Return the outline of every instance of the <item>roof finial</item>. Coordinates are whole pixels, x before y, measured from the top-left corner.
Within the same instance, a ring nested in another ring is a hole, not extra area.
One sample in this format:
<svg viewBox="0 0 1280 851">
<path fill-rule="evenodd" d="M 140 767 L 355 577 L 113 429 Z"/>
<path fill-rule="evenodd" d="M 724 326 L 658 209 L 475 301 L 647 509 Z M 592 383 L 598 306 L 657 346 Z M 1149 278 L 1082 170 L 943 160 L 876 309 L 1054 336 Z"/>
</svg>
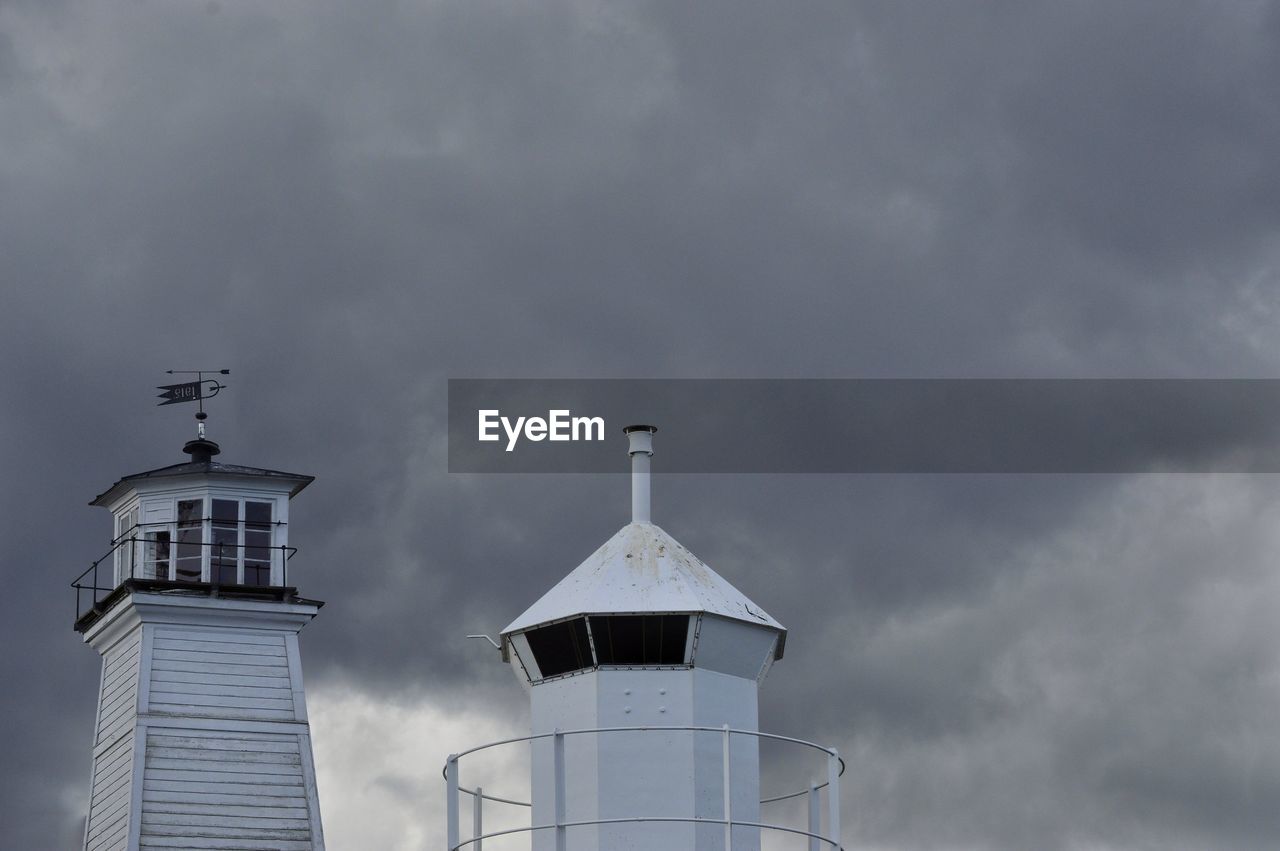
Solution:
<svg viewBox="0 0 1280 851">
<path fill-rule="evenodd" d="M 629 440 L 629 452 L 632 462 L 631 490 L 632 494 L 632 523 L 651 523 L 650 504 L 650 460 L 653 454 L 652 441 L 657 428 L 651 425 L 631 425 L 623 429 Z"/>
</svg>

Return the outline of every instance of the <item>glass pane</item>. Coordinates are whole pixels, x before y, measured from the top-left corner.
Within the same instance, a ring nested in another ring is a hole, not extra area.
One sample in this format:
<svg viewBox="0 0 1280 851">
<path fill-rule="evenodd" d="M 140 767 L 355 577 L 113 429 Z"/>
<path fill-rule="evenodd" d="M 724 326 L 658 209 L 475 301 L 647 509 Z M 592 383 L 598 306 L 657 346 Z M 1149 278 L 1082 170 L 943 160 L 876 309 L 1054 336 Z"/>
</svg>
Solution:
<svg viewBox="0 0 1280 851">
<path fill-rule="evenodd" d="M 592 635 L 600 664 L 643 664 L 643 638 L 641 624 L 642 616 L 609 616 L 605 617 L 592 617 Z"/>
<path fill-rule="evenodd" d="M 234 528 L 226 528 L 215 526 L 212 531 L 212 539 L 210 567 L 210 581 L 225 584 L 235 584 L 237 580 L 237 566 L 239 551 L 237 544 L 238 530 Z"/>
<path fill-rule="evenodd" d="M 659 664 L 684 664 L 686 647 L 690 617 L 686 615 L 661 615 L 649 619 L 658 621 L 658 641 L 657 650 L 659 657 Z"/>
<path fill-rule="evenodd" d="M 252 562 L 246 559 L 245 566 L 245 575 L 244 584 L 249 585 L 262 586 L 266 586 L 270 585 L 270 567 L 269 563 L 263 562 Z"/>
<path fill-rule="evenodd" d="M 246 527 L 268 527 L 272 519 L 272 503 L 245 501 L 245 519 Z"/>
<path fill-rule="evenodd" d="M 197 528 L 178 528 L 178 539 L 175 545 L 176 577 L 180 580 L 189 581 L 201 581 L 202 549 L 201 543 L 202 531 L 197 524 Z"/>
<path fill-rule="evenodd" d="M 270 548 L 271 534 L 269 530 L 262 530 L 246 529 L 244 535 L 245 548 L 244 555 L 246 561 L 269 562 L 271 557 Z"/>
<path fill-rule="evenodd" d="M 188 528 L 194 526 L 199 526 L 202 520 L 203 504 L 203 500 L 179 500 L 178 505 L 178 524 L 180 528 Z"/>
<path fill-rule="evenodd" d="M 201 581 L 201 563 L 198 557 L 192 559 L 179 557 L 176 561 L 176 567 L 175 574 L 178 581 L 197 582 Z M 181 552 L 181 545 L 179 545 L 179 552 Z"/>
<path fill-rule="evenodd" d="M 609 616 L 592 616 L 591 629 L 599 664 L 630 665 L 685 665 L 685 649 L 689 619 L 689 615 L 613 615 Z"/>
<path fill-rule="evenodd" d="M 137 524 L 138 510 L 136 507 L 117 518 L 116 540 L 120 539 L 133 536 Z"/>
<path fill-rule="evenodd" d="M 133 578 L 133 554 L 135 545 L 131 538 L 126 538 L 120 545 L 119 549 L 120 557 L 121 573 L 122 577 Z"/>
<path fill-rule="evenodd" d="M 238 515 L 239 503 L 235 500 L 213 499 L 211 516 L 214 525 L 234 527 L 238 525 Z"/>
<path fill-rule="evenodd" d="M 586 627 L 585 618 L 576 619 L 531 630 L 525 634 L 539 669 L 544 678 L 573 671 L 593 667 Z"/>
<path fill-rule="evenodd" d="M 160 560 L 167 561 L 169 557 L 170 539 L 170 535 L 168 531 L 157 531 L 148 534 L 148 561 L 156 561 Z"/>
<path fill-rule="evenodd" d="M 147 539 L 146 562 L 146 578 L 167 580 L 169 577 L 170 536 L 168 531 L 148 532 Z"/>
</svg>

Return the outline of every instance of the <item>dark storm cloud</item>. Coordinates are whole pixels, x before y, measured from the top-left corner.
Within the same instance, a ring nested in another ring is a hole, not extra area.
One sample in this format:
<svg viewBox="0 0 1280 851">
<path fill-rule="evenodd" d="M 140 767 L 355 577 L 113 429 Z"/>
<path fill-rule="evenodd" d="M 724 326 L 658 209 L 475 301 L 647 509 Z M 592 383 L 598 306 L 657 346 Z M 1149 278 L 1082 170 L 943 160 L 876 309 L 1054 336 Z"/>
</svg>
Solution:
<svg viewBox="0 0 1280 851">
<path fill-rule="evenodd" d="M 1278 20 L 1271 3 L 768 4 L 269 3 L 0 3 L 0 427 L 9 492 L 0 519 L 5 548 L 4 768 L 0 781 L 5 843 L 33 851 L 72 847 L 83 804 L 97 665 L 71 632 L 70 578 L 105 549 L 108 522 L 83 504 L 120 475 L 173 462 L 192 424 L 180 407 L 146 411 L 164 368 L 232 368 L 211 424 L 228 460 L 317 474 L 292 517 L 303 592 L 330 603 L 304 635 L 308 681 L 466 709 L 454 689 L 466 683 L 505 706 L 519 694 L 488 653 L 460 635 L 501 628 L 625 520 L 625 480 L 617 476 L 450 477 L 446 473 L 446 377 L 1273 376 L 1275 368 Z M 763 693 L 765 726 L 837 744 L 851 759 L 848 843 L 909 848 L 1262 848 L 1274 845 L 1280 759 L 1266 730 L 1276 704 L 1275 632 L 1262 610 L 1275 601 L 1270 480 L 722 477 L 659 477 L 656 520 L 793 629 Z"/>
</svg>

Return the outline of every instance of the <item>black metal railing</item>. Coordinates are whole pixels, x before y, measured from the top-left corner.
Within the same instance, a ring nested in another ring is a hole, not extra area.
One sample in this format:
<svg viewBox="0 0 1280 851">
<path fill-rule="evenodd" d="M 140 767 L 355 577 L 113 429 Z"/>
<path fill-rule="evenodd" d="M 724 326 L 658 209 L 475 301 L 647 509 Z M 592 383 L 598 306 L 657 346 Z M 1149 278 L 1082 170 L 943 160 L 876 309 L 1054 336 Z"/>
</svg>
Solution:
<svg viewBox="0 0 1280 851">
<path fill-rule="evenodd" d="M 140 524 L 116 540 L 109 551 L 94 562 L 70 583 L 75 592 L 75 624 L 79 628 L 110 608 L 125 590 L 138 587 L 207 590 L 214 592 L 223 589 L 251 592 L 255 589 L 282 589 L 288 587 L 288 563 L 298 548 L 283 545 L 267 546 L 217 542 L 159 541 L 154 538 L 136 536 L 137 530 L 146 524 L 169 530 L 171 523 Z M 267 583 L 242 583 L 217 581 L 214 567 L 239 567 L 242 549 L 266 554 Z M 202 577 L 207 566 L 211 580 L 178 578 L 177 569 L 179 546 L 184 551 L 196 550 Z M 127 573 L 117 579 L 117 553 L 128 547 Z M 147 559 L 145 549 L 162 545 L 167 546 L 167 556 L 162 559 Z M 278 585 L 269 581 L 276 559 L 275 552 L 280 553 L 281 581 Z M 155 566 L 164 563 L 166 576 L 155 576 Z M 174 579 L 167 575 L 172 565 Z"/>
</svg>

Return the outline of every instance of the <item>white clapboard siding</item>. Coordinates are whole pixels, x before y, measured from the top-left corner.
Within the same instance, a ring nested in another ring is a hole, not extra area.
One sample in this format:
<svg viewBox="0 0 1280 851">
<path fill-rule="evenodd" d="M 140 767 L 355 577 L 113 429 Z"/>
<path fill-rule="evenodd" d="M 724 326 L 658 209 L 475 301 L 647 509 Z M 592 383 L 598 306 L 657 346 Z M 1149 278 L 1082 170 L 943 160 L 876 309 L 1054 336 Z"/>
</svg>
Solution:
<svg viewBox="0 0 1280 851">
<path fill-rule="evenodd" d="M 90 806 L 85 848 L 89 851 L 113 851 L 127 847 L 132 777 L 133 736 L 122 736 L 95 757 Z"/>
<path fill-rule="evenodd" d="M 156 728 L 148 730 L 142 796 L 140 843 L 142 848 L 223 849 L 270 849 L 312 851 L 311 816 L 302 750 L 307 744 L 296 734 L 193 729 Z"/>
<path fill-rule="evenodd" d="M 127 848 L 133 772 L 133 733 L 136 721 L 141 629 L 136 629 L 113 646 L 104 656 L 97 727 L 95 733 L 89 812 L 85 848 L 89 851 L 111 851 Z"/>
<path fill-rule="evenodd" d="M 110 612 L 86 633 L 87 640 L 104 656 L 85 851 L 178 851 L 324 851 L 296 633 L 315 611 L 293 604 L 277 607 L 255 601 L 135 592 L 123 607 Z"/>
<path fill-rule="evenodd" d="M 149 690 L 149 711 L 156 714 L 255 720 L 295 720 L 297 716 L 286 641 L 282 633 L 168 628 L 157 628 L 152 642 Z"/>
<path fill-rule="evenodd" d="M 109 651 L 104 658 L 97 730 L 95 740 L 95 747 L 109 744 L 121 735 L 132 732 L 136 715 L 141 629 L 137 629 Z"/>
</svg>

